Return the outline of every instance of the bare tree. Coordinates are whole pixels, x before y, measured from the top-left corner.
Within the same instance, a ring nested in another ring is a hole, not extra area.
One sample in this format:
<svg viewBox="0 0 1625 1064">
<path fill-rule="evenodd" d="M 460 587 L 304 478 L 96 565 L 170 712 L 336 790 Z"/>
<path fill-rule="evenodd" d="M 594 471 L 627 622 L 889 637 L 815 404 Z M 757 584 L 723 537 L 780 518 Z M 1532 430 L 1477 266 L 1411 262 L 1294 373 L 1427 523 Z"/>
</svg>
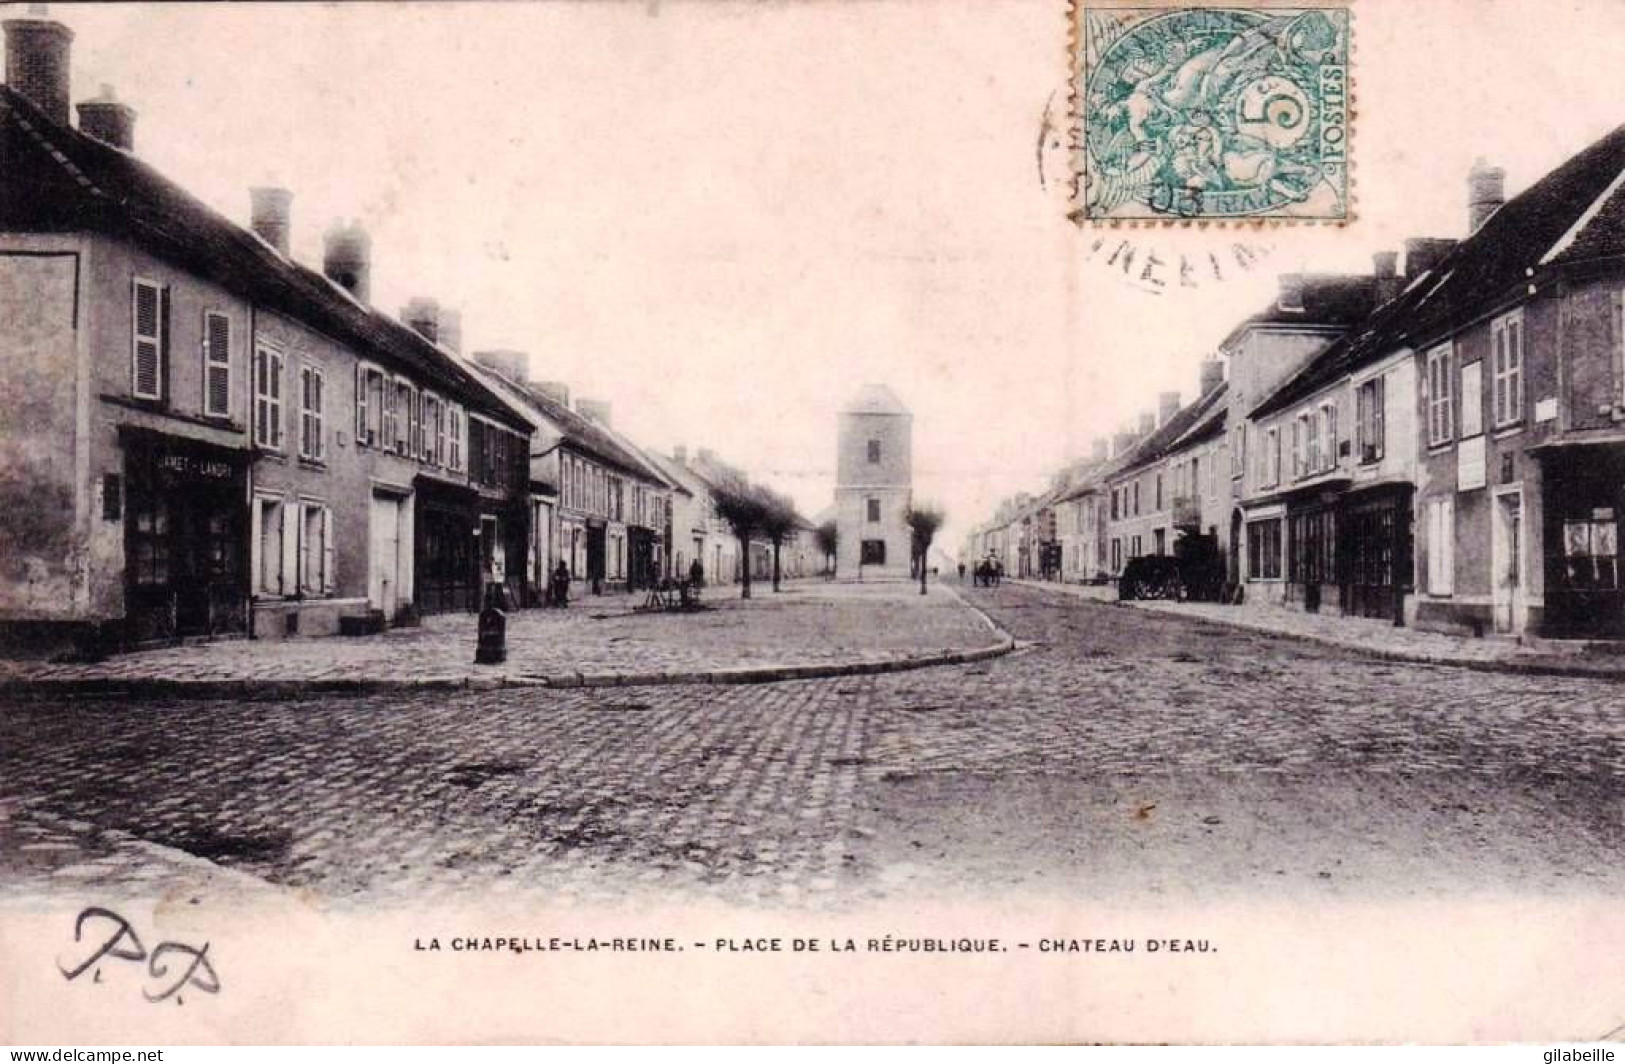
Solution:
<svg viewBox="0 0 1625 1064">
<path fill-rule="evenodd" d="M 836 556 L 839 542 L 838 527 L 834 520 L 828 520 L 819 525 L 815 531 L 816 544 L 825 559 L 825 567 L 826 573 L 833 573 L 833 561 Z"/>
<path fill-rule="evenodd" d="M 711 487 L 712 503 L 715 516 L 727 526 L 739 543 L 742 561 L 742 598 L 751 598 L 750 541 L 764 532 L 771 505 L 761 490 L 739 475 L 731 474 L 716 478 Z"/>
<path fill-rule="evenodd" d="M 774 592 L 780 591 L 781 573 L 781 550 L 784 543 L 795 531 L 799 522 L 793 503 L 787 498 L 765 487 L 757 487 L 757 492 L 766 508 L 761 523 L 761 531 L 771 544 L 773 551 L 772 586 Z"/>
<path fill-rule="evenodd" d="M 912 547 L 920 578 L 920 594 L 927 594 L 928 553 L 936 534 L 945 519 L 940 507 L 928 504 L 917 506 L 911 506 L 904 516 L 912 534 Z"/>
</svg>

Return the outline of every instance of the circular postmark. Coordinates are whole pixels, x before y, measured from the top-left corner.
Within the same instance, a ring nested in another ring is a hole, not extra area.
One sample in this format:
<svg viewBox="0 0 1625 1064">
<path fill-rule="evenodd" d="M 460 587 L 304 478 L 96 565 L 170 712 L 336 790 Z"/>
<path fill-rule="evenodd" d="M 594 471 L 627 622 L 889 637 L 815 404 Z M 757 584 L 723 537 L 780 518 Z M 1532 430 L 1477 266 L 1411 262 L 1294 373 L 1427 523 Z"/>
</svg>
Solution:
<svg viewBox="0 0 1625 1064">
<path fill-rule="evenodd" d="M 1161 12 L 1096 28 L 1083 74 L 1083 212 L 1087 217 L 1248 218 L 1275 216 L 1344 219 L 1347 213 L 1346 12 L 1340 9 L 1193 8 Z"/>
</svg>

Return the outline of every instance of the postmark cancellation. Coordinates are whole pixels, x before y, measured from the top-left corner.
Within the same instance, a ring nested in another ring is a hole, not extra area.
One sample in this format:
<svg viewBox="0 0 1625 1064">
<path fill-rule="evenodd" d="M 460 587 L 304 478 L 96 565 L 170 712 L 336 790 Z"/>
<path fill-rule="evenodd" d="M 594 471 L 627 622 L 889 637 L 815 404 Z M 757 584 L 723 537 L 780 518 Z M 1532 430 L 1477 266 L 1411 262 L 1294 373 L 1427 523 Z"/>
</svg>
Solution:
<svg viewBox="0 0 1625 1064">
<path fill-rule="evenodd" d="M 1072 11 L 1074 217 L 1085 222 L 1129 223 L 1300 222 L 1340 224 L 1352 219 L 1350 32 L 1349 8 L 1322 4 L 1226 6 L 1121 6 L 1077 0 Z"/>
</svg>

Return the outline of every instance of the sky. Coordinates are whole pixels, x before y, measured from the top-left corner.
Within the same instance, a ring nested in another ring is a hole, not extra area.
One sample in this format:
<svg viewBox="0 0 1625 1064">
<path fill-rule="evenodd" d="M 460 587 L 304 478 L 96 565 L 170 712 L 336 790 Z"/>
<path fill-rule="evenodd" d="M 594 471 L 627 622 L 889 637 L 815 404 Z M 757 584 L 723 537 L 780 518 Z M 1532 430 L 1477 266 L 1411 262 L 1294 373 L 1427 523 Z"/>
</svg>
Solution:
<svg viewBox="0 0 1625 1064">
<path fill-rule="evenodd" d="M 1046 115 L 1064 122 L 1067 71 L 1065 0 L 520 3 L 51 5 L 74 30 L 74 100 L 110 84 L 137 110 L 136 152 L 227 216 L 247 224 L 249 187 L 274 183 L 293 190 L 293 255 L 319 267 L 322 232 L 337 219 L 359 219 L 373 235 L 373 301 L 388 312 L 423 294 L 462 311 L 465 347 L 528 351 L 532 375 L 612 403 L 615 426 L 652 450 L 709 447 L 818 513 L 832 501 L 836 411 L 865 381 L 887 382 L 915 413 L 916 493 L 947 510 L 943 541 L 954 545 L 1008 493 L 1040 490 L 1057 466 L 1174 390 L 1193 398 L 1198 364 L 1236 322 L 1271 299 L 1279 272 L 1369 271 L 1371 254 L 1416 235 L 1464 235 L 1466 174 L 1478 155 L 1506 168 L 1512 194 L 1625 119 L 1617 92 L 1618 42 L 1625 37 L 1625 3 L 1524 0 L 1359 0 L 1354 21 L 1356 222 L 1344 228 L 1095 230 L 1068 222 L 1064 149 L 1038 150 Z M 1189 289 L 1150 293 L 1106 261 L 1122 242 L 1169 262 L 1249 246 L 1254 265 Z"/>
</svg>

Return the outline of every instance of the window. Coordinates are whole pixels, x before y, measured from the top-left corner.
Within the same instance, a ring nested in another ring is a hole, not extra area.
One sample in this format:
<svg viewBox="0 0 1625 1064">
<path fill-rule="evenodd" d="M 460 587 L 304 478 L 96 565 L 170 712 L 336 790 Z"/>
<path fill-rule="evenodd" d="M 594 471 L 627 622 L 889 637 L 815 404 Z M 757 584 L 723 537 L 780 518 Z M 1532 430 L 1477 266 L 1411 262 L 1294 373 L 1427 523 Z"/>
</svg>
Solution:
<svg viewBox="0 0 1625 1064">
<path fill-rule="evenodd" d="M 1564 551 L 1562 577 L 1565 589 L 1580 590 L 1615 590 L 1620 586 L 1618 564 L 1618 526 L 1616 521 L 1610 520 L 1569 520 L 1564 522 Z"/>
<path fill-rule="evenodd" d="M 1272 487 L 1279 484 L 1281 477 L 1281 452 L 1279 427 L 1275 426 L 1269 429 L 1266 433 L 1263 446 L 1265 464 L 1267 474 L 1266 485 Z"/>
<path fill-rule="evenodd" d="M 1248 527 L 1247 543 L 1248 549 L 1248 576 L 1252 579 L 1280 579 L 1282 570 L 1282 521 L 1279 517 L 1250 523 Z"/>
<path fill-rule="evenodd" d="M 1141 535 L 1136 534 L 1130 537 L 1130 558 L 1139 558 L 1143 553 L 1143 540 Z"/>
<path fill-rule="evenodd" d="M 462 408 L 456 404 L 450 404 L 447 409 L 447 435 L 446 439 L 447 459 L 446 465 L 449 470 L 456 472 L 462 471 L 464 463 L 465 416 Z"/>
<path fill-rule="evenodd" d="M 298 507 L 301 513 L 299 545 L 300 573 L 299 587 L 303 595 L 318 596 L 330 593 L 334 587 L 333 570 L 332 514 L 330 509 L 320 504 L 305 503 Z"/>
<path fill-rule="evenodd" d="M 1518 311 L 1498 319 L 1492 324 L 1493 422 L 1497 428 L 1520 422 L 1523 416 L 1523 349 L 1524 345 L 1522 312 Z"/>
<path fill-rule="evenodd" d="M 440 399 L 431 393 L 424 393 L 422 399 L 424 430 L 424 445 L 421 457 L 427 463 L 438 466 L 444 464 L 445 419 L 444 412 Z"/>
<path fill-rule="evenodd" d="M 1440 445 L 1450 442 L 1454 436 L 1453 375 L 1451 371 L 1452 349 L 1450 344 L 1446 343 L 1432 350 L 1427 357 L 1427 372 L 1426 376 L 1428 436 L 1430 445 Z"/>
<path fill-rule="evenodd" d="M 1166 554 L 1166 530 L 1159 528 L 1154 530 L 1153 535 L 1153 551 L 1155 555 L 1162 556 Z"/>
<path fill-rule="evenodd" d="M 325 452 L 323 435 L 324 379 L 320 368 L 304 364 L 300 371 L 301 420 L 299 453 L 302 458 L 319 462 L 325 458 Z"/>
<path fill-rule="evenodd" d="M 203 413 L 210 417 L 228 417 L 230 413 L 230 319 L 224 314 L 209 312 L 203 315 Z"/>
<path fill-rule="evenodd" d="M 1154 487 L 1154 512 L 1158 512 L 1162 510 L 1163 506 L 1163 477 L 1160 473 L 1155 476 Z"/>
<path fill-rule="evenodd" d="M 1461 428 L 1460 435 L 1464 439 L 1481 435 L 1483 430 L 1482 419 L 1483 395 L 1481 361 L 1475 361 L 1461 366 L 1460 377 Z"/>
<path fill-rule="evenodd" d="M 870 464 L 878 464 L 881 460 L 881 441 L 877 439 L 871 439 L 867 441 L 867 459 Z"/>
<path fill-rule="evenodd" d="M 1338 451 L 1337 410 L 1335 403 L 1329 402 L 1321 404 L 1316 420 L 1317 433 L 1320 438 L 1319 449 L 1320 462 L 1314 469 L 1323 472 L 1329 472 L 1336 469 L 1338 462 Z"/>
<path fill-rule="evenodd" d="M 1323 422 L 1322 416 L 1318 412 L 1313 414 L 1305 414 L 1302 418 L 1307 445 L 1304 465 L 1300 472 L 1300 476 L 1306 476 L 1319 471 L 1322 466 L 1321 452 L 1322 448 Z"/>
<path fill-rule="evenodd" d="M 254 439 L 257 445 L 270 450 L 280 450 L 283 445 L 283 385 L 284 357 L 281 352 L 262 343 L 256 350 L 254 379 L 255 401 Z"/>
<path fill-rule="evenodd" d="M 284 505 L 279 497 L 258 497 L 255 501 L 253 516 L 255 528 L 255 546 L 258 558 L 254 576 L 254 590 L 257 595 L 281 595 L 284 590 L 283 582 L 284 544 L 287 531 L 284 521 Z"/>
<path fill-rule="evenodd" d="M 416 403 L 417 390 L 406 380 L 396 380 L 394 390 L 394 401 L 392 409 L 392 432 L 386 434 L 386 439 L 392 441 L 393 450 L 398 454 L 411 455 L 416 453 L 414 442 L 420 428 L 420 413 Z"/>
<path fill-rule="evenodd" d="M 1430 595 L 1451 595 L 1453 591 L 1453 559 L 1455 530 L 1453 516 L 1453 500 L 1449 498 L 1431 500 L 1427 505 L 1426 519 L 1427 537 L 1427 590 Z"/>
<path fill-rule="evenodd" d="M 1137 516 L 1141 513 L 1140 500 L 1140 482 L 1137 478 L 1132 485 L 1132 511 L 1133 515 Z"/>
<path fill-rule="evenodd" d="M 867 521 L 873 523 L 878 523 L 881 518 L 881 504 L 879 499 L 871 498 L 866 500 L 867 511 L 866 516 Z"/>
<path fill-rule="evenodd" d="M 137 277 L 133 282 L 132 299 L 132 394 L 138 398 L 163 400 L 168 358 L 170 297 L 168 288 Z"/>
<path fill-rule="evenodd" d="M 1384 417 L 1385 383 L 1382 375 L 1360 383 L 1356 392 L 1357 444 L 1360 463 L 1372 463 L 1380 461 L 1384 454 L 1385 432 Z"/>
<path fill-rule="evenodd" d="M 1110 519 L 1115 521 L 1119 519 L 1120 514 L 1119 507 L 1119 490 L 1115 488 L 1111 490 L 1110 503 Z"/>
<path fill-rule="evenodd" d="M 387 389 L 384 374 L 374 367 L 358 365 L 356 372 L 356 443 L 362 446 L 383 446 L 385 440 L 384 431 Z"/>
<path fill-rule="evenodd" d="M 1240 477 L 1244 474 L 1246 453 L 1245 442 L 1245 425 L 1237 425 L 1232 431 L 1231 445 L 1232 477 Z"/>
<path fill-rule="evenodd" d="M 1310 434 L 1307 415 L 1301 415 L 1292 422 L 1292 473 L 1294 480 L 1303 477 L 1308 470 L 1308 438 Z"/>
<path fill-rule="evenodd" d="M 1122 544 L 1121 539 L 1115 537 L 1111 540 L 1110 547 L 1110 565 L 1113 572 L 1121 571 L 1122 565 Z"/>
<path fill-rule="evenodd" d="M 131 556 L 128 562 L 132 576 L 137 586 L 162 586 L 169 584 L 171 537 L 169 518 L 169 502 L 163 495 L 131 492 L 129 503 L 130 539 Z"/>
</svg>

